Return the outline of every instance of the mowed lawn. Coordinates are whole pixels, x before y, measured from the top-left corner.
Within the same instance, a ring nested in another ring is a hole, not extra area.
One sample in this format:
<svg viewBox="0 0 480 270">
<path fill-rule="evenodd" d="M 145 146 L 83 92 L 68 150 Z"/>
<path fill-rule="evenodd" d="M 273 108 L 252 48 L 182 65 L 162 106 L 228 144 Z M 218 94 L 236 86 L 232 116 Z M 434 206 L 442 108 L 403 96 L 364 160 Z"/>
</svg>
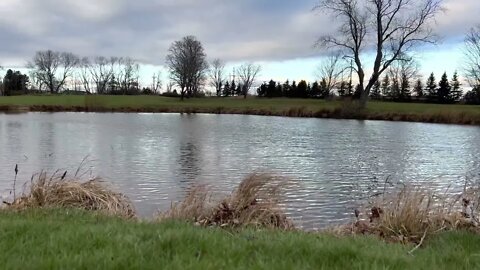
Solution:
<svg viewBox="0 0 480 270">
<path fill-rule="evenodd" d="M 414 247 L 398 244 L 389 244 L 370 237 L 343 238 L 322 234 L 312 234 L 301 232 L 288 232 L 246 229 L 235 231 L 212 228 L 201 228 L 183 223 L 171 222 L 159 224 L 147 222 L 128 221 L 75 210 L 31 210 L 24 212 L 0 212 L 0 264 L 2 269 L 480 269 L 480 236 L 464 232 L 445 233 L 427 241 L 424 247 L 417 250 L 411 256 L 407 253 Z"/>
</svg>

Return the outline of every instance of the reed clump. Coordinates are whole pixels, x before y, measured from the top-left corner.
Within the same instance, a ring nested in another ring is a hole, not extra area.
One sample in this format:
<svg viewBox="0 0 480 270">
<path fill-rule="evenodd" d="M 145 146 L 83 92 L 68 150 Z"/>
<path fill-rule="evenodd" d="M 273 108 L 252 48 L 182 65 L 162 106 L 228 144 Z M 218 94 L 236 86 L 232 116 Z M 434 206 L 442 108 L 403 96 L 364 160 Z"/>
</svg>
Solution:
<svg viewBox="0 0 480 270">
<path fill-rule="evenodd" d="M 44 171 L 32 177 L 29 187 L 25 187 L 22 195 L 14 198 L 13 202 L 7 204 L 7 208 L 11 209 L 20 210 L 35 208 L 73 208 L 91 211 L 97 211 L 108 215 L 117 216 L 130 219 L 135 217 L 135 211 L 133 205 L 127 197 L 120 193 L 112 191 L 101 178 L 94 178 L 83 181 L 78 176 L 67 177 L 66 171 L 62 176 L 57 172 L 49 175 Z"/>
<path fill-rule="evenodd" d="M 376 235 L 389 241 L 405 243 L 414 243 L 421 245 L 426 238 L 441 232 L 457 230 L 470 230 L 476 232 L 480 232 L 479 212 L 480 194 L 478 189 L 467 189 L 461 194 L 454 195 L 438 194 L 419 187 L 406 186 L 390 194 L 384 194 L 368 206 L 365 217 L 360 211 L 356 210 L 355 213 L 357 220 L 352 224 L 336 227 L 332 232 L 344 235 Z"/>
<path fill-rule="evenodd" d="M 160 213 L 158 218 L 160 221 L 169 219 L 178 220 L 186 220 L 200 226 L 236 227 L 245 226 L 250 226 L 285 230 L 294 229 L 294 225 L 282 210 L 280 205 L 284 188 L 289 183 L 283 178 L 265 174 L 254 174 L 245 178 L 236 189 L 228 196 L 220 200 L 215 200 L 207 188 L 203 187 L 194 188 L 186 197 L 182 202 L 172 205 L 171 209 L 164 213 Z"/>
</svg>

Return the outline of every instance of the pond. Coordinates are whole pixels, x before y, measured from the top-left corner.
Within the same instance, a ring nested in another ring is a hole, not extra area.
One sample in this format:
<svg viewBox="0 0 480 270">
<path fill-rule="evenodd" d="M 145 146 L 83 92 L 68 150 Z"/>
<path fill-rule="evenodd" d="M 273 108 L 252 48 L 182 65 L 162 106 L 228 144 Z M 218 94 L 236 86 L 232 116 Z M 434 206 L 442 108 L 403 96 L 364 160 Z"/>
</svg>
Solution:
<svg viewBox="0 0 480 270">
<path fill-rule="evenodd" d="M 353 211 L 357 204 L 384 183 L 387 178 L 392 182 L 415 182 L 437 189 L 462 186 L 466 178 L 478 177 L 480 164 L 480 127 L 396 122 L 307 119 L 240 115 L 219 115 L 88 113 L 28 113 L 24 114 L 0 114 L 0 189 L 4 198 L 8 196 L 13 183 L 15 163 L 19 166 L 19 183 L 29 181 L 32 174 L 44 170 L 53 171 L 59 168 L 73 173 L 85 157 L 88 161 L 82 168 L 83 172 L 104 178 L 133 200 L 138 211 L 143 217 L 152 217 L 157 210 L 167 210 L 172 202 L 180 200 L 193 185 L 206 184 L 219 193 L 230 193 L 245 176 L 257 171 L 287 176 L 297 183 L 288 190 L 286 205 L 287 212 L 301 227 L 313 229 L 351 220 Z"/>
</svg>

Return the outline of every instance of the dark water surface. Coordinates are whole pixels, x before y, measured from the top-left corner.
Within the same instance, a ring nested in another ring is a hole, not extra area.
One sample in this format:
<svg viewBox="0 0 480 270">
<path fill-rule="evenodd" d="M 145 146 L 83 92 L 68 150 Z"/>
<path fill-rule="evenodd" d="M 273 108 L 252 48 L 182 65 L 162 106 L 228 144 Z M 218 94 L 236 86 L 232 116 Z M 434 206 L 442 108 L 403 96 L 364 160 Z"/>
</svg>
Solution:
<svg viewBox="0 0 480 270">
<path fill-rule="evenodd" d="M 298 185 L 290 189 L 286 206 L 290 215 L 302 226 L 311 229 L 351 219 L 355 202 L 369 194 L 369 190 L 382 184 L 388 176 L 393 181 L 420 182 L 429 187 L 440 189 L 450 186 L 457 187 L 462 185 L 466 177 L 478 177 L 480 160 L 480 127 L 414 123 L 309 119 L 230 115 L 131 114 L 61 113 L 29 113 L 25 114 L 0 114 L 0 187 L 3 197 L 7 197 L 13 181 L 15 164 L 19 164 L 19 183 L 29 181 L 32 174 L 41 170 L 67 169 L 72 173 L 87 155 L 89 161 L 82 171 L 104 177 L 132 199 L 141 215 L 149 217 L 157 210 L 167 209 L 173 201 L 180 201 L 193 184 L 208 184 L 218 192 L 228 193 L 247 175 L 253 172 L 267 172 L 290 176 Z"/>
</svg>

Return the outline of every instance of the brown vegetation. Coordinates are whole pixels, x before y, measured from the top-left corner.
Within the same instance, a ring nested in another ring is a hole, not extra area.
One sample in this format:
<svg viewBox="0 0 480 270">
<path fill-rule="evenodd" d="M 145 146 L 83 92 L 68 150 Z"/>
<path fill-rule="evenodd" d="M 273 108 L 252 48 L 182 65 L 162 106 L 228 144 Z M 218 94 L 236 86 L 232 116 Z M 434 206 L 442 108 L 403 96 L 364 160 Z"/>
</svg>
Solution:
<svg viewBox="0 0 480 270">
<path fill-rule="evenodd" d="M 135 211 L 129 199 L 120 193 L 112 192 L 99 177 L 83 181 L 76 176 L 68 179 L 66 172 L 62 175 L 55 173 L 49 176 L 45 171 L 31 178 L 30 188 L 25 190 L 19 197 L 14 198 L 13 202 L 7 203 L 7 208 L 12 209 L 19 210 L 35 208 L 76 208 L 91 211 L 98 211 L 110 215 L 118 216 L 126 218 L 135 218 Z"/>
<path fill-rule="evenodd" d="M 197 225 L 206 226 L 234 227 L 245 226 L 252 226 L 281 229 L 285 230 L 294 228 L 293 224 L 286 216 L 279 205 L 281 198 L 283 188 L 287 183 L 285 179 L 264 174 L 254 174 L 244 179 L 237 189 L 229 196 L 216 202 L 205 187 L 199 187 L 195 188 L 186 196 L 185 200 L 177 204 L 172 205 L 171 209 L 165 213 L 159 214 L 159 220 L 173 219 L 193 222 Z"/>
<path fill-rule="evenodd" d="M 464 229 L 480 232 L 478 216 L 479 212 L 480 194 L 478 189 L 466 189 L 463 193 L 458 195 L 436 194 L 430 191 L 417 187 L 412 187 L 404 186 L 404 187 L 390 194 L 385 194 L 369 205 L 366 217 L 362 217 L 361 211 L 355 210 L 357 221 L 351 224 L 337 227 L 331 230 L 334 234 L 347 235 L 374 235 L 390 241 L 406 243 L 414 243 L 421 245 L 426 238 L 433 235 L 441 232 Z"/>
</svg>

